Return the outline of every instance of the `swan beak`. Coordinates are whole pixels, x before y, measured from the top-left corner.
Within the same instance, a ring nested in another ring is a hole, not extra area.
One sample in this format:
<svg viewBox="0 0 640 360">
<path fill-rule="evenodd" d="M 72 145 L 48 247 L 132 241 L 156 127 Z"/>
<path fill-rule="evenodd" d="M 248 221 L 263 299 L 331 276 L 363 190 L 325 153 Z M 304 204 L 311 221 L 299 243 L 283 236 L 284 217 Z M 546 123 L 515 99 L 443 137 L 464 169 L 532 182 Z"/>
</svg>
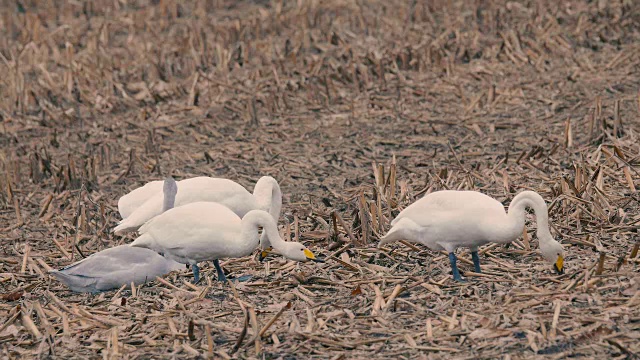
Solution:
<svg viewBox="0 0 640 360">
<path fill-rule="evenodd" d="M 272 251 L 272 247 L 269 247 L 269 248 L 262 250 L 259 256 L 259 261 L 261 262 L 268 256 L 269 252 L 270 252 Z"/>
<path fill-rule="evenodd" d="M 555 261 L 554 267 L 558 274 L 564 274 L 564 259 L 562 255 L 559 255 L 556 262 Z"/>
<path fill-rule="evenodd" d="M 324 260 L 319 259 L 315 257 L 315 256 L 310 250 L 306 249 L 305 248 L 304 253 L 308 260 L 311 260 L 317 262 L 324 262 Z"/>
</svg>

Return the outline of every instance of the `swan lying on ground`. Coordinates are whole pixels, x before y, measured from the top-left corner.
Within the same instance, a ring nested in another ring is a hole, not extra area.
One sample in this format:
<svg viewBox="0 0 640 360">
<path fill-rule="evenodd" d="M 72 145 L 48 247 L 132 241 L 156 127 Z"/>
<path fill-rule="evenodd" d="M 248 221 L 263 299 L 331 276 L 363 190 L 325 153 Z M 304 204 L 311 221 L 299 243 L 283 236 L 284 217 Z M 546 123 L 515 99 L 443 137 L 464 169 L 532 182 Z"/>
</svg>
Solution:
<svg viewBox="0 0 640 360">
<path fill-rule="evenodd" d="M 149 248 L 183 264 L 190 264 L 193 268 L 194 282 L 199 282 L 199 268 L 197 263 L 209 260 L 213 261 L 220 281 L 227 281 L 218 259 L 243 257 L 251 254 L 259 245 L 258 227 L 262 226 L 264 235 L 274 249 L 287 258 L 298 261 L 320 261 L 302 244 L 295 242 L 286 242 L 280 238 L 274 219 L 270 214 L 262 210 L 251 210 L 241 218 L 226 206 L 213 202 L 195 202 L 169 210 L 154 218 L 139 228 L 140 236 L 129 246 Z"/>
<path fill-rule="evenodd" d="M 477 247 L 491 242 L 502 243 L 509 243 L 521 235 L 525 224 L 525 210 L 528 206 L 534 210 L 537 220 L 537 234 L 542 255 L 549 262 L 553 264 L 557 272 L 562 273 L 564 262 L 562 245 L 553 238 L 549 230 L 547 207 L 542 197 L 533 191 L 524 191 L 517 195 L 511 203 L 507 215 L 502 204 L 489 196 L 473 191 L 456 191 L 446 190 L 428 194 L 405 209 L 392 221 L 392 228 L 380 241 L 379 246 L 399 240 L 421 243 L 433 250 L 446 250 L 449 254 L 454 280 L 462 281 L 457 265 L 457 259 L 454 252 L 459 247 L 469 247 L 471 251 L 475 272 L 481 272 Z"/>
<path fill-rule="evenodd" d="M 152 281 L 158 276 L 162 276 L 172 271 L 184 269 L 184 265 L 166 258 L 154 251 L 143 248 L 132 248 L 127 245 L 121 245 L 98 252 L 73 264 L 67 266 L 59 270 L 49 271 L 52 275 L 69 287 L 74 292 L 97 292 L 120 288 L 123 284 L 129 285 L 133 282 L 136 286 L 148 281 Z M 164 192 L 169 194 L 163 205 L 163 211 L 172 207 L 177 189 L 175 181 L 169 177 L 164 183 Z"/>
<path fill-rule="evenodd" d="M 262 176 L 256 184 L 252 195 L 244 187 L 228 179 L 204 177 L 198 177 L 182 180 L 177 183 L 180 190 L 175 200 L 175 207 L 180 207 L 187 204 L 197 202 L 217 202 L 229 208 L 236 214 L 241 217 L 250 211 L 257 209 L 269 212 L 277 224 L 282 206 L 282 193 L 276 180 L 269 176 Z M 115 227 L 113 231 L 119 235 L 134 231 L 151 219 L 162 213 L 163 193 L 157 192 L 136 208 Z M 119 208 L 125 209 L 125 213 L 135 206 L 132 201 L 138 199 L 142 199 L 158 186 L 152 182 L 124 196 L 126 200 L 119 200 Z M 263 237 L 265 248 L 269 246 L 268 242 Z M 148 190 L 141 190 L 148 186 Z"/>
<path fill-rule="evenodd" d="M 142 248 L 132 248 L 127 245 L 119 245 L 99 252 L 59 270 L 53 270 L 49 273 L 69 287 L 74 292 L 88 292 L 95 293 L 119 288 L 123 285 L 128 285 L 132 283 L 138 285 L 154 280 L 158 276 L 162 276 L 172 271 L 184 269 L 184 265 L 166 258 L 151 250 Z"/>
</svg>

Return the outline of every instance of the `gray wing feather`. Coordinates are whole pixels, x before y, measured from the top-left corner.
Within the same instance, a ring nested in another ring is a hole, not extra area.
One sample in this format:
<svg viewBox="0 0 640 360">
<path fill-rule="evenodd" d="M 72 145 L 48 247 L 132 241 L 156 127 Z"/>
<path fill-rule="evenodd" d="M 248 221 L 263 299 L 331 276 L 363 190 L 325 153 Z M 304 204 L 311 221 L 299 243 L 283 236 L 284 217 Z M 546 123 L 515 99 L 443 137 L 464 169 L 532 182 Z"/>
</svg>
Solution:
<svg viewBox="0 0 640 360">
<path fill-rule="evenodd" d="M 123 285 L 133 282 L 137 285 L 152 280 L 157 276 L 161 276 L 171 271 L 181 269 L 183 265 L 165 258 L 153 251 L 145 248 L 130 247 L 126 245 L 121 245 L 94 254 L 78 262 L 51 273 L 73 290 L 79 292 L 92 292 L 103 291 L 121 287 Z"/>
</svg>

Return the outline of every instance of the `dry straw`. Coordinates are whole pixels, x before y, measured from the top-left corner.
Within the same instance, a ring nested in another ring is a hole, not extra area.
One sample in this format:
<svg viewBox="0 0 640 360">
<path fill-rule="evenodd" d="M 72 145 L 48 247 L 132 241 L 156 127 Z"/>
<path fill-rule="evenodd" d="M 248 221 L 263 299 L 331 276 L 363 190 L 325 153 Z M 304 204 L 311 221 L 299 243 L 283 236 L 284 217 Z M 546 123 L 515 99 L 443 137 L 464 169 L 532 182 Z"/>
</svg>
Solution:
<svg viewBox="0 0 640 360">
<path fill-rule="evenodd" d="M 635 358 L 640 352 L 639 224 L 640 97 L 635 76 L 639 67 L 637 1 L 495 2 L 281 1 L 264 2 L 215 0 L 135 2 L 98 0 L 69 2 L 4 2 L 0 12 L 0 261 L 0 347 L 4 357 L 142 357 L 275 358 L 290 355 L 300 358 L 529 358 L 548 357 Z M 170 174 L 178 178 L 200 175 L 228 177 L 250 188 L 261 174 L 277 177 L 285 195 L 282 232 L 305 243 L 328 262 L 320 265 L 289 262 L 274 254 L 263 264 L 252 257 L 222 261 L 230 277 L 248 280 L 227 285 L 212 281 L 213 267 L 203 264 L 204 281 L 193 286 L 187 270 L 142 285 L 96 295 L 74 294 L 45 273 L 90 254 L 132 240 L 113 236 L 109 230 L 117 223 L 117 198 L 132 188 Z M 375 248 L 397 213 L 424 194 L 443 189 L 474 189 L 507 203 L 524 189 L 537 190 L 548 202 L 554 236 L 566 246 L 566 275 L 556 276 L 540 258 L 531 216 L 521 238 L 508 246 L 491 244 L 480 249 L 484 273 L 473 275 L 469 252 L 459 251 L 460 267 L 470 280 L 465 284 L 451 283 L 447 256 L 407 242 Z"/>
</svg>

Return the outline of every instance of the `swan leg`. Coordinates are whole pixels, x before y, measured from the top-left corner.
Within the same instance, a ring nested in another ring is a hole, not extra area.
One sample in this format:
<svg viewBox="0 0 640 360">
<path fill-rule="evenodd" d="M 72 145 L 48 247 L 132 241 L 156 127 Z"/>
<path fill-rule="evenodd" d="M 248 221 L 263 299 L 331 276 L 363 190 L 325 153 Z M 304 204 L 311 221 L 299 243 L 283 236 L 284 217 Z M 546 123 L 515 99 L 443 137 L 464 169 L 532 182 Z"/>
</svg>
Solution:
<svg viewBox="0 0 640 360">
<path fill-rule="evenodd" d="M 449 255 L 449 259 L 451 264 L 453 276 L 454 280 L 460 282 L 464 282 L 459 272 L 457 265 L 457 259 L 454 253 L 450 251 Z"/>
<path fill-rule="evenodd" d="M 477 273 L 481 273 L 480 263 L 479 258 L 478 252 L 477 250 L 471 252 L 473 262 L 476 274 Z"/>
<path fill-rule="evenodd" d="M 213 261 L 213 263 L 217 271 L 218 280 L 224 282 L 228 281 L 227 280 L 225 275 L 219 263 L 219 260 L 217 259 Z"/>
<path fill-rule="evenodd" d="M 194 284 L 198 283 L 200 278 L 199 273 L 199 268 L 197 264 L 193 264 L 192 266 L 192 270 L 194 275 L 194 279 L 193 282 Z"/>
</svg>

